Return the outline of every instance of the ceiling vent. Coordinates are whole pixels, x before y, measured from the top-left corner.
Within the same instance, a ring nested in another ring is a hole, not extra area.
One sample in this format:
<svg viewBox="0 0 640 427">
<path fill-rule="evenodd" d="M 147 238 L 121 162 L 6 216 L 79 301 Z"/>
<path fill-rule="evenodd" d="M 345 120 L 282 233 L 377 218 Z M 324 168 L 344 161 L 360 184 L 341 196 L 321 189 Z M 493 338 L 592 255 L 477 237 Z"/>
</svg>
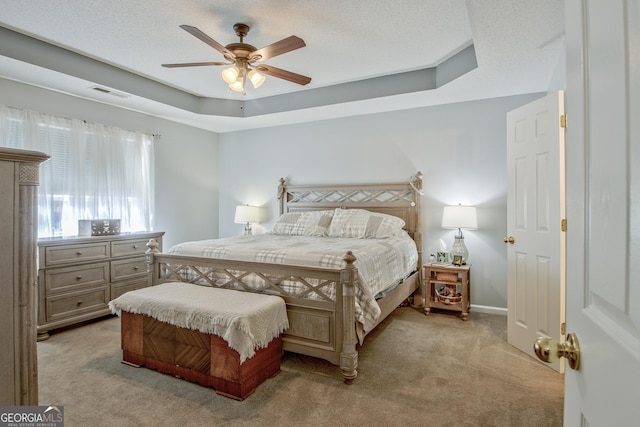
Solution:
<svg viewBox="0 0 640 427">
<path fill-rule="evenodd" d="M 104 87 L 97 86 L 93 86 L 89 88 L 105 94 L 107 94 L 124 99 L 130 97 L 127 94 L 109 89 Z"/>
</svg>

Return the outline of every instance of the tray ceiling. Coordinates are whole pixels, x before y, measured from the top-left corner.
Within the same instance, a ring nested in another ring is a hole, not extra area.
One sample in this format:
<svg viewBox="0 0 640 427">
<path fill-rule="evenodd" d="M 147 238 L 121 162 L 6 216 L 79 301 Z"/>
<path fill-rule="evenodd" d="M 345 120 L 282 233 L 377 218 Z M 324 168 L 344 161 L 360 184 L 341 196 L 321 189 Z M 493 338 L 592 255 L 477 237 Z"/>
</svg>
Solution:
<svg viewBox="0 0 640 427">
<path fill-rule="evenodd" d="M 33 0 L 27 2 L 0 0 L 0 77 L 31 84 L 219 132 L 244 129 L 528 93 L 545 92 L 564 51 L 564 2 L 560 0 L 517 1 L 411 0 L 387 1 L 353 0 L 279 1 L 247 0 L 239 3 L 220 0 L 154 0 L 97 2 Z M 178 27 L 182 24 L 195 26 L 222 44 L 238 42 L 232 26 L 239 21 L 252 27 L 244 41 L 260 48 L 294 34 L 303 39 L 307 46 L 270 59 L 265 63 L 313 78 L 305 87 L 267 76 L 267 81 L 258 89 L 248 88 L 245 96 L 230 90 L 220 77 L 221 67 L 163 68 L 161 63 L 223 61 L 223 55 Z"/>
</svg>

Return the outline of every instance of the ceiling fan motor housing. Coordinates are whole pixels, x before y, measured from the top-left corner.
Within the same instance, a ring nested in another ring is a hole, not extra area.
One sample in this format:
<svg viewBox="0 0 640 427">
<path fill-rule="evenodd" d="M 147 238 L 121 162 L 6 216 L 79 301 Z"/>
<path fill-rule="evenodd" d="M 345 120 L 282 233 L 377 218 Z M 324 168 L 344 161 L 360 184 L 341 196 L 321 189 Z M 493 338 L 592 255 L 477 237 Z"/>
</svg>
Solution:
<svg viewBox="0 0 640 427">
<path fill-rule="evenodd" d="M 251 53 L 257 50 L 257 48 L 251 45 L 243 43 L 232 43 L 225 46 L 226 49 L 234 53 L 236 59 L 241 58 L 248 59 Z M 233 58 L 225 54 L 226 59 L 233 61 Z M 258 59 L 252 59 L 252 62 L 256 60 Z"/>
</svg>

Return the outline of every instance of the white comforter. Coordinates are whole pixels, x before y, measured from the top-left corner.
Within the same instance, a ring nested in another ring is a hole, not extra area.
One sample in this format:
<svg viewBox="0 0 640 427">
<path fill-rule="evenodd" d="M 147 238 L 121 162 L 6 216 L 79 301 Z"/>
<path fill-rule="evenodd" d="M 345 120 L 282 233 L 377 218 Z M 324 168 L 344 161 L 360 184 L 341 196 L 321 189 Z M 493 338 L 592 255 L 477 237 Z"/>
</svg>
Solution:
<svg viewBox="0 0 640 427">
<path fill-rule="evenodd" d="M 375 300 L 376 295 L 398 284 L 417 269 L 418 256 L 415 243 L 406 233 L 396 237 L 381 239 L 370 239 L 294 236 L 270 234 L 257 235 L 188 242 L 176 245 L 169 249 L 167 253 L 215 258 L 262 262 L 278 264 L 302 265 L 312 267 L 343 268 L 345 264 L 343 258 L 347 251 L 352 251 L 356 258 L 355 264 L 358 269 L 359 277 L 356 293 L 356 319 L 361 325 L 365 333 L 371 330 L 380 315 L 380 310 Z"/>
</svg>

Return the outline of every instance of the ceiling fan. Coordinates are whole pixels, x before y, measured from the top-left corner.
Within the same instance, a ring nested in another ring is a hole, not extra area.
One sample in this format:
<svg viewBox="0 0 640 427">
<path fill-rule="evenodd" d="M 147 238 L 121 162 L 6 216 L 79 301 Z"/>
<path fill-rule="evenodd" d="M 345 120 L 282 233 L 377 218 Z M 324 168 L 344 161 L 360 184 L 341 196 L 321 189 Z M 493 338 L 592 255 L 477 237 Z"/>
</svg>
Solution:
<svg viewBox="0 0 640 427">
<path fill-rule="evenodd" d="M 269 59 L 302 47 L 306 46 L 305 42 L 297 36 L 291 36 L 260 49 L 243 42 L 250 29 L 248 25 L 241 23 L 236 23 L 233 27 L 236 34 L 240 39 L 240 43 L 232 43 L 224 46 L 219 43 L 197 28 L 189 25 L 180 25 L 180 27 L 220 52 L 228 62 L 206 62 L 162 64 L 163 67 L 222 66 L 231 65 L 223 71 L 222 76 L 232 90 L 244 93 L 246 79 L 251 82 L 254 88 L 259 87 L 265 80 L 263 74 L 293 82 L 302 85 L 308 84 L 312 78 L 265 64 L 256 64 L 257 62 Z"/>
</svg>

